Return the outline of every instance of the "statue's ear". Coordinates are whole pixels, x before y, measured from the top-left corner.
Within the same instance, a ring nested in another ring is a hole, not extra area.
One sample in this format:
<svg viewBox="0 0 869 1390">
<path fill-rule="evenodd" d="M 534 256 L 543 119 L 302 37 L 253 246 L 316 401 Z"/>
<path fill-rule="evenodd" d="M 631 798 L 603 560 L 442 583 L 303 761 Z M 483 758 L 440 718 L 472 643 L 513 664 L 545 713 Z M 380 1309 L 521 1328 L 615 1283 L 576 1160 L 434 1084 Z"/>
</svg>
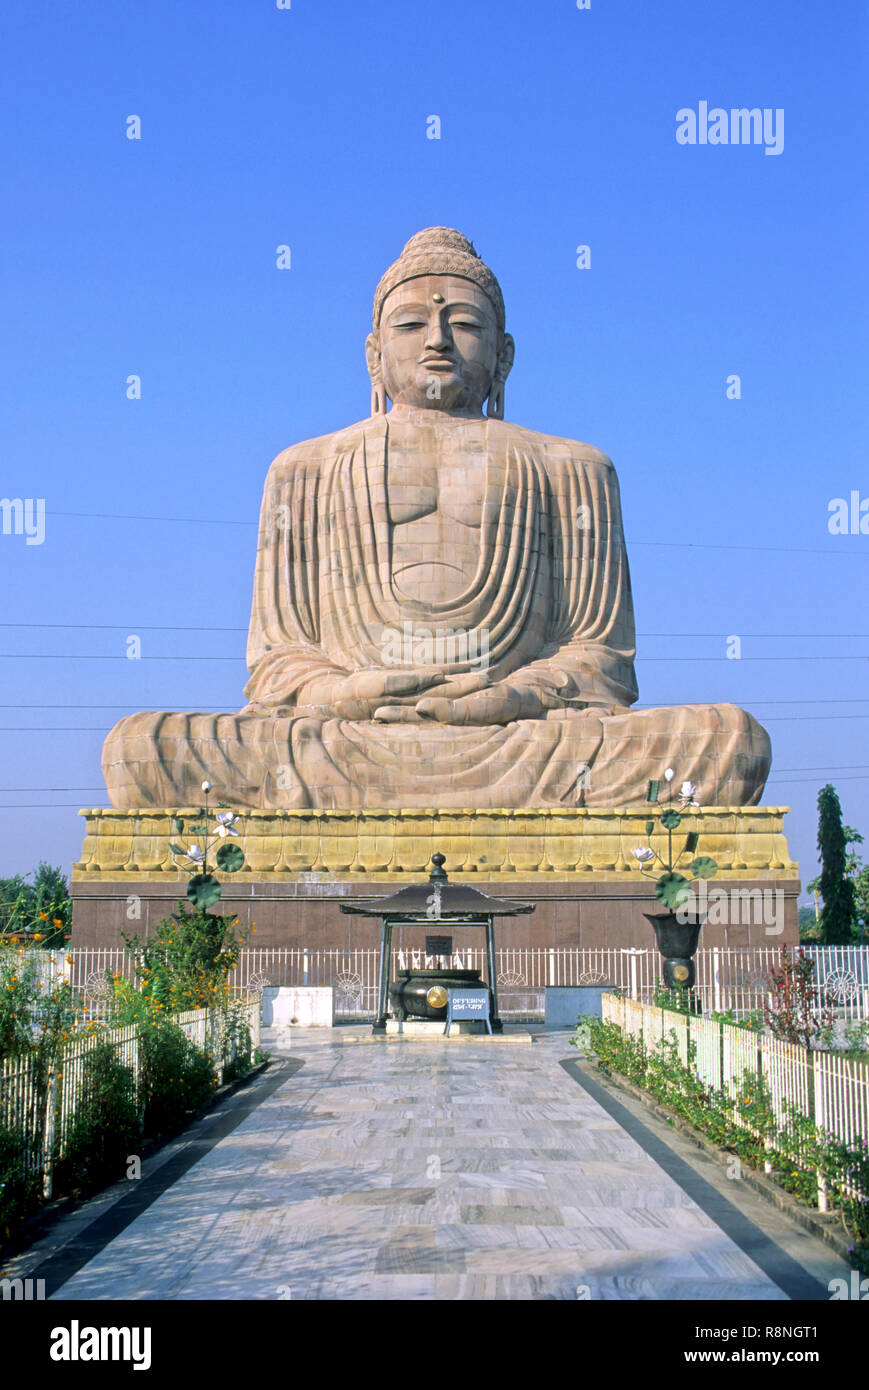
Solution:
<svg viewBox="0 0 869 1390">
<path fill-rule="evenodd" d="M 372 385 L 371 410 L 372 415 L 386 413 L 386 394 L 382 379 L 382 364 L 379 339 L 375 333 L 370 333 L 366 339 L 365 348 L 367 366 Z"/>
<path fill-rule="evenodd" d="M 487 411 L 488 418 L 503 419 L 504 413 L 505 381 L 513 365 L 515 354 L 515 344 L 511 335 L 505 332 L 498 355 L 493 381 L 488 400 Z"/>
<path fill-rule="evenodd" d="M 365 352 L 368 371 L 372 384 L 380 381 L 382 377 L 380 346 L 377 336 L 373 333 L 369 333 L 365 343 Z"/>
<path fill-rule="evenodd" d="M 497 382 L 504 383 L 512 368 L 515 357 L 515 343 L 510 333 L 505 333 L 498 357 L 495 376 Z"/>
</svg>

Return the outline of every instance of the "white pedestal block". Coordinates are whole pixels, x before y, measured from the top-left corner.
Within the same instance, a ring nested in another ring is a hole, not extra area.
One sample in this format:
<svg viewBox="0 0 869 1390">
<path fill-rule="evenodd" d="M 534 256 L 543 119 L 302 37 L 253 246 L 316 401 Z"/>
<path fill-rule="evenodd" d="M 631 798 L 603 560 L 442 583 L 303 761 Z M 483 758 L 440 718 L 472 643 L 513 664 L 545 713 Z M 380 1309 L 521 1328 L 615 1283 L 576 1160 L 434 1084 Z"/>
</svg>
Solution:
<svg viewBox="0 0 869 1390">
<path fill-rule="evenodd" d="M 386 1034 L 392 1036 L 446 1038 L 444 1022 L 420 1019 L 410 1019 L 403 1022 L 393 1019 L 387 1019 Z M 457 1020 L 452 1023 L 449 1036 L 490 1036 L 483 1022 L 479 1020 Z"/>
<path fill-rule="evenodd" d="M 330 987 L 265 987 L 263 991 L 262 1015 L 263 1027 L 282 1027 L 297 1026 L 302 1027 L 333 1027 L 335 1022 L 334 990 Z"/>
</svg>

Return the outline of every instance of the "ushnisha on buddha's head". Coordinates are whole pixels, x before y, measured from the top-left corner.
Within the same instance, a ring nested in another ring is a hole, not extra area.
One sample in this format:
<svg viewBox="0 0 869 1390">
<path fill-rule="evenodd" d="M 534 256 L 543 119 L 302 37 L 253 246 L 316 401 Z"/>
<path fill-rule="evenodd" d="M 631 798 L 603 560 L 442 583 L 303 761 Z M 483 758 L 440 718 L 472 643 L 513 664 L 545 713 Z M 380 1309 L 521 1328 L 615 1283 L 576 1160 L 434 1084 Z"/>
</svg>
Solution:
<svg viewBox="0 0 869 1390">
<path fill-rule="evenodd" d="M 504 418 L 504 383 L 513 363 L 514 342 L 505 331 L 504 303 L 498 281 L 476 252 L 471 242 L 452 228 L 436 227 L 419 232 L 407 242 L 400 256 L 380 280 L 374 299 L 373 330 L 366 341 L 366 356 L 372 383 L 372 414 L 384 413 L 388 397 L 396 407 L 407 406 L 478 418 L 487 399 L 489 417 Z"/>
</svg>

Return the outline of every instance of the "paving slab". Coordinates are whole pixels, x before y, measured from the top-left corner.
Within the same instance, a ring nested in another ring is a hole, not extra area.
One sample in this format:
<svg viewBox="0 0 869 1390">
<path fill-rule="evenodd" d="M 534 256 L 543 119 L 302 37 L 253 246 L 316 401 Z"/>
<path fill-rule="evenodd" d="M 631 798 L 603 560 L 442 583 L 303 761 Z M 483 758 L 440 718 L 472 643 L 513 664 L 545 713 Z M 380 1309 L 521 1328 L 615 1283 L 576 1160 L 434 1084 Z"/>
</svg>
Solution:
<svg viewBox="0 0 869 1390">
<path fill-rule="evenodd" d="M 122 1183 L 47 1234 L 6 1272 L 46 1277 L 54 1300 L 358 1300 L 547 1299 L 783 1301 L 793 1297 L 826 1299 L 829 1279 L 847 1276 L 847 1268 L 830 1248 L 791 1222 L 638 1105 L 612 1114 L 613 1102 L 592 1092 L 562 1062 L 576 1059 L 567 1034 L 531 1033 L 527 1048 L 493 1047 L 489 1038 L 466 1038 L 460 1047 L 414 1046 L 401 1038 L 372 1047 L 348 1046 L 349 1029 L 272 1032 L 273 1066 L 146 1164 L 139 1184 Z"/>
</svg>

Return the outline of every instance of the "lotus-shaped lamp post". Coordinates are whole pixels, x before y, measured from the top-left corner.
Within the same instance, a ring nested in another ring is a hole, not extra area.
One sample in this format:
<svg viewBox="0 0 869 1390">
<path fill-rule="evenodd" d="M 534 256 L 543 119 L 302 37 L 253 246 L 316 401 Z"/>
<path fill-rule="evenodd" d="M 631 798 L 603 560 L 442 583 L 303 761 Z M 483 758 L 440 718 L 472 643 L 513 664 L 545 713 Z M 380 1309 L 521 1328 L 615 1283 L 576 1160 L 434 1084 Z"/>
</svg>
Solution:
<svg viewBox="0 0 869 1390">
<path fill-rule="evenodd" d="M 212 832 L 209 824 L 211 813 L 208 806 L 208 796 L 213 787 L 205 780 L 202 784 L 205 801 L 200 820 L 188 827 L 188 833 L 203 837 L 201 844 L 195 843 L 186 848 L 170 841 L 169 847 L 174 856 L 181 856 L 199 871 L 188 882 L 186 896 L 196 911 L 204 912 L 221 898 L 221 883 L 209 869 L 208 852 L 219 842 L 214 858 L 216 867 L 224 873 L 234 873 L 244 866 L 244 855 L 240 847 L 231 841 L 238 836 L 237 824 L 240 818 L 227 810 L 214 812 L 215 826 Z M 185 824 L 182 818 L 174 817 L 173 828 L 178 835 L 184 835 Z"/>
<path fill-rule="evenodd" d="M 673 794 L 674 771 L 668 767 L 663 776 L 669 792 L 667 803 L 660 816 L 660 825 L 667 831 L 668 845 L 666 860 L 650 846 L 641 846 L 632 851 L 644 874 L 650 872 L 656 863 L 665 871 L 658 875 L 655 885 L 655 897 L 664 908 L 664 912 L 644 914 L 653 927 L 663 962 L 665 984 L 671 989 L 692 989 L 695 979 L 694 956 L 704 918 L 689 906 L 692 896 L 691 881 L 712 878 L 719 871 L 716 862 L 707 856 L 697 856 L 699 833 L 689 832 L 681 849 L 674 855 L 674 833 L 678 831 L 683 819 L 681 812 L 700 805 L 694 798 L 698 787 L 688 781 L 682 782 L 675 804 Z M 660 780 L 651 780 L 648 787 L 647 802 L 658 804 Z M 694 856 L 686 867 L 690 872 L 691 878 L 678 871 L 678 867 L 687 855 Z M 657 826 L 651 818 L 646 823 L 646 834 L 651 836 Z"/>
</svg>

